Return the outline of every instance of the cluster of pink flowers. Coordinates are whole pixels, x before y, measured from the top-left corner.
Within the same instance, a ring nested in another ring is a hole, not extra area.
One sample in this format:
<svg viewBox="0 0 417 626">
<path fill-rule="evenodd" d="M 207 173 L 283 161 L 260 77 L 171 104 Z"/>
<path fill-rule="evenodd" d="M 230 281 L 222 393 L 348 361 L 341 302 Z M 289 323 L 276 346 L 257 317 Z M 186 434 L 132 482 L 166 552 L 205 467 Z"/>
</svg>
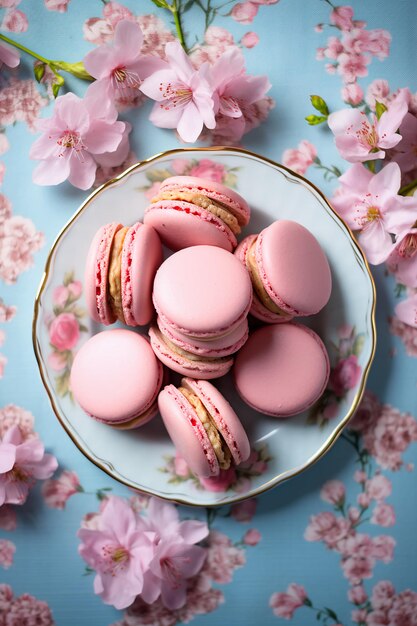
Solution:
<svg viewBox="0 0 417 626">
<path fill-rule="evenodd" d="M 246 73 L 243 54 L 237 45 L 224 45 L 230 34 L 217 35 L 216 45 L 207 43 L 217 51 L 210 62 L 201 62 L 202 46 L 199 54 L 189 57 L 176 39 L 165 38 L 163 54 L 159 48 L 160 42 L 151 39 L 152 26 L 157 34 L 161 28 L 154 21 L 143 19 L 147 33 L 142 32 L 140 20 L 122 5 L 110 2 L 103 8 L 103 19 L 93 17 L 86 26 L 85 35 L 100 46 L 86 55 L 84 62 L 85 68 L 95 80 L 88 88 L 85 97 L 81 99 L 70 93 L 57 99 L 52 117 L 38 122 L 38 129 L 44 132 L 32 147 L 30 157 L 41 162 L 34 171 L 33 179 L 38 185 L 57 184 L 67 179 L 82 190 L 91 187 L 95 181 L 98 168 L 111 169 L 126 163 L 130 155 L 128 137 L 131 128 L 129 124 L 117 120 L 117 111 L 141 104 L 145 95 L 156 102 L 149 118 L 158 127 L 176 129 L 182 141 L 194 142 L 208 130 L 213 131 L 213 139 L 226 135 L 228 142 L 238 142 L 243 135 L 265 118 L 272 105 L 265 95 L 271 85 L 265 76 L 252 76 Z M 254 45 L 253 39 L 249 38 L 248 46 Z M 219 47 L 227 48 L 219 55 Z"/>
<path fill-rule="evenodd" d="M 357 82 L 358 78 L 367 76 L 369 64 L 373 56 L 381 60 L 388 57 L 391 39 L 389 31 L 378 29 L 366 30 L 366 22 L 353 19 L 353 10 L 351 6 L 338 6 L 333 8 L 330 14 L 331 25 L 340 31 L 340 35 L 328 37 L 327 46 L 318 48 L 316 58 L 326 61 L 326 71 L 332 74 L 338 72 L 346 86 L 342 90 L 342 96 L 345 101 L 356 106 L 363 100 L 363 91 Z M 318 32 L 322 32 L 324 24 L 318 24 L 316 28 Z"/>
<path fill-rule="evenodd" d="M 0 584 L 0 626 L 27 626 L 36 624 L 38 626 L 54 626 L 55 623 L 47 602 L 41 601 L 30 595 L 25 593 L 15 598 L 12 588 L 6 584 Z"/>
<path fill-rule="evenodd" d="M 304 587 L 295 583 L 291 583 L 288 587 L 286 592 L 277 592 L 272 595 L 269 602 L 269 605 L 273 610 L 274 615 L 288 620 L 292 619 L 295 611 L 296 610 L 304 605 L 309 601 Z"/>
<path fill-rule="evenodd" d="M 207 555 L 205 549 L 195 544 L 206 538 L 209 531 L 206 523 L 193 520 L 180 522 L 176 507 L 154 498 L 149 501 L 145 516 L 136 514 L 128 502 L 113 496 L 106 500 L 98 514 L 77 532 L 81 540 L 79 552 L 87 563 L 96 573 L 94 584 L 95 592 L 101 596 L 104 602 L 120 609 L 130 606 L 139 595 L 145 603 L 152 604 L 159 599 L 166 608 L 173 610 L 183 607 L 187 599 L 187 580 L 197 575 L 201 569 Z"/>
<path fill-rule="evenodd" d="M 31 131 L 36 130 L 36 125 L 41 109 L 47 105 L 48 100 L 42 96 L 37 89 L 35 80 L 29 79 L 21 80 L 13 76 L 4 88 L 0 90 L 0 126 L 8 126 L 20 121 L 25 122 Z"/>
<path fill-rule="evenodd" d="M 178 623 L 188 623 L 198 615 L 212 612 L 224 602 L 224 596 L 221 590 L 213 587 L 213 583 L 220 584 L 227 584 L 232 581 L 235 570 L 242 567 L 245 563 L 245 553 L 243 549 L 233 544 L 229 537 L 219 531 L 211 530 L 206 540 L 206 559 L 199 573 L 195 576 L 187 580 L 187 592 L 186 603 L 181 608 L 172 610 L 166 608 L 160 600 L 150 604 L 145 603 L 141 598 L 137 598 L 133 604 L 125 613 L 123 619 L 111 626 L 161 626 L 174 626 Z"/>
<path fill-rule="evenodd" d="M 12 306 L 6 306 L 0 297 L 0 323 L 8 322 L 12 320 L 16 312 L 16 307 Z M 0 352 L 0 378 L 2 378 L 4 373 L 4 368 L 7 362 L 7 358 L 2 354 Z M 2 346 L 5 340 L 5 335 L 4 331 L 0 329 L 0 347 Z"/>
<path fill-rule="evenodd" d="M 26 500 L 30 489 L 36 480 L 50 478 L 56 469 L 58 464 L 55 457 L 45 453 L 43 444 L 39 438 L 35 437 L 25 440 L 23 435 L 18 425 L 14 425 L 3 434 L 0 444 L 0 506 L 8 503 L 22 505 Z"/>
<path fill-rule="evenodd" d="M 49 479 L 44 482 L 42 486 L 42 495 L 47 506 L 58 509 L 63 510 L 69 498 L 83 490 L 80 484 L 78 476 L 74 471 L 64 470 L 57 478 Z"/>
<path fill-rule="evenodd" d="M 417 593 L 408 589 L 398 594 L 397 595 L 394 587 L 390 581 L 380 581 L 373 588 L 370 598 L 371 610 L 365 611 L 367 626 L 379 626 L 382 624 L 400 624 L 406 626 L 412 626 L 415 622 L 417 611 Z"/>
<path fill-rule="evenodd" d="M 4 569 L 8 569 L 13 563 L 14 554 L 16 550 L 16 547 L 13 542 L 4 539 L 0 539 L 0 564 Z"/>
<path fill-rule="evenodd" d="M 13 215 L 10 201 L 2 194 L 0 194 L 0 278 L 4 280 L 6 284 L 12 284 L 16 282 L 19 274 L 33 266 L 33 254 L 41 248 L 44 242 L 44 238 L 43 234 L 37 231 L 34 224 L 30 219 L 20 216 Z"/>
</svg>

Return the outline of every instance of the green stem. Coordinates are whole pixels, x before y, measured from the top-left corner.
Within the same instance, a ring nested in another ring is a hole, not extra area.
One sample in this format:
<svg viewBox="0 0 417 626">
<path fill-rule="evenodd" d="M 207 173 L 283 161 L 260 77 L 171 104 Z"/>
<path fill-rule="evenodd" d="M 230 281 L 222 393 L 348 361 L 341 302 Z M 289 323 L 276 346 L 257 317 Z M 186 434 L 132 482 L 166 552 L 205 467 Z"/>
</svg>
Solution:
<svg viewBox="0 0 417 626">
<path fill-rule="evenodd" d="M 52 62 L 51 61 L 33 51 L 19 43 L 2 34 L 0 34 L 0 39 L 1 39 L 13 46 L 19 49 L 40 61 L 48 65 Z"/>
<path fill-rule="evenodd" d="M 398 193 L 403 196 L 410 195 L 409 192 L 414 190 L 417 189 L 417 179 L 406 185 L 402 187 L 401 187 Z"/>
<path fill-rule="evenodd" d="M 377 172 L 376 171 L 376 165 L 375 160 L 370 160 L 366 162 L 366 164 L 369 170 L 373 173 Z"/>
<path fill-rule="evenodd" d="M 175 25 L 179 41 L 185 52 L 189 52 L 188 51 L 182 27 L 181 20 L 180 9 L 179 9 L 177 0 L 173 0 L 173 4 L 170 6 L 170 10 L 173 15 Z"/>
</svg>

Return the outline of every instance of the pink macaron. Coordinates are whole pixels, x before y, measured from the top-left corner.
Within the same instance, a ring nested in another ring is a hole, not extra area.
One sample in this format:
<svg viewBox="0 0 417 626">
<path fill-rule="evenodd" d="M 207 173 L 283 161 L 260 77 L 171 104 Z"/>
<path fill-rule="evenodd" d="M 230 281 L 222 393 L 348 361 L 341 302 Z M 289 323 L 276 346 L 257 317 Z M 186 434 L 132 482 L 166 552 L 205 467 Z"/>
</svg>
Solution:
<svg viewBox="0 0 417 626">
<path fill-rule="evenodd" d="M 211 246 L 194 246 L 180 251 L 168 258 L 161 266 L 157 272 L 154 283 L 153 301 L 158 314 L 158 322 L 149 331 L 152 346 L 159 359 L 170 368 L 184 375 L 207 379 L 218 377 L 228 372 L 233 363 L 233 355 L 244 343 L 248 337 L 247 315 L 251 305 L 252 289 L 250 278 L 240 262 L 231 254 L 223 249 Z"/>
<path fill-rule="evenodd" d="M 178 250 L 190 246 L 206 244 L 223 248 L 229 251 L 233 250 L 237 244 L 236 236 L 241 232 L 241 228 L 248 224 L 250 216 L 250 208 L 244 199 L 237 193 L 223 184 L 201 178 L 189 176 L 174 176 L 163 181 L 157 195 L 152 200 L 152 204 L 146 209 L 144 222 L 155 228 L 164 244 L 172 250 Z"/>
<path fill-rule="evenodd" d="M 329 358 L 325 347 L 319 336 L 306 326 L 292 322 L 284 324 L 278 324 L 265 326 L 255 331 L 237 356 L 234 367 L 234 377 L 237 390 L 244 401 L 259 412 L 276 417 L 286 417 L 300 413 L 312 406 L 324 392 L 329 378 Z"/>
<path fill-rule="evenodd" d="M 202 477 L 210 477 L 217 476 L 221 469 L 227 469 L 233 464 L 237 465 L 246 460 L 250 454 L 250 445 L 245 431 L 238 417 L 230 405 L 218 390 L 210 383 L 204 380 L 194 380 L 184 377 L 179 388 L 169 384 L 159 395 L 158 404 L 161 415 L 170 436 L 177 450 L 195 474 Z"/>
<path fill-rule="evenodd" d="M 130 227 L 124 227 L 116 221 L 100 228 L 93 239 L 88 253 L 85 272 L 85 291 L 88 311 L 94 321 L 107 325 L 111 324 L 118 320 L 130 326 L 144 325 L 149 323 L 153 315 L 152 294 L 153 280 L 157 269 L 162 261 L 162 246 L 156 231 L 151 227 L 138 222 Z"/>
<path fill-rule="evenodd" d="M 118 429 L 131 429 L 141 426 L 154 417 L 157 412 L 157 396 L 163 382 L 163 368 L 155 356 L 147 339 L 141 335 L 127 329 L 115 329 L 102 332 L 93 336 L 84 344 L 76 355 L 71 369 L 70 386 L 74 397 L 86 413 L 98 421 Z"/>
<path fill-rule="evenodd" d="M 267 323 L 277 323 L 286 322 L 296 316 L 305 316 L 317 313 L 327 304 L 331 294 L 332 282 L 329 264 L 325 254 L 317 240 L 311 232 L 297 222 L 286 220 L 280 220 L 273 223 L 258 235 L 250 235 L 241 242 L 235 252 L 236 257 L 248 268 L 254 290 L 254 294 L 251 315 Z"/>
</svg>

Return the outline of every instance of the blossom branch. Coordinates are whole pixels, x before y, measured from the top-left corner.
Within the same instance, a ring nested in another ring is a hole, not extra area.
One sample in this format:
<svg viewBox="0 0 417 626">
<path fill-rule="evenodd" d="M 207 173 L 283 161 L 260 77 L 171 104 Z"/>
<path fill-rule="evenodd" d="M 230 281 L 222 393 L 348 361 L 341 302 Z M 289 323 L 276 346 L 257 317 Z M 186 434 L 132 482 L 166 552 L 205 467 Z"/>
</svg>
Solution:
<svg viewBox="0 0 417 626">
<path fill-rule="evenodd" d="M 177 33 L 178 39 L 185 52 L 189 52 L 187 46 L 185 39 L 181 21 L 181 0 L 173 0 L 171 5 L 165 0 L 151 0 L 157 7 L 166 9 L 166 10 L 170 11 L 173 17 Z"/>
<path fill-rule="evenodd" d="M 42 63 L 34 68 L 35 79 L 39 82 L 43 77 L 47 65 L 55 75 L 55 81 L 52 86 L 53 93 L 55 97 L 58 95 L 60 89 L 65 83 L 64 79 L 59 73 L 59 71 L 64 71 L 84 80 L 92 81 L 93 77 L 86 71 L 83 62 L 69 63 L 58 60 L 50 60 L 21 44 L 15 41 L 3 34 L 0 34 L 0 39 L 31 56 Z"/>
</svg>

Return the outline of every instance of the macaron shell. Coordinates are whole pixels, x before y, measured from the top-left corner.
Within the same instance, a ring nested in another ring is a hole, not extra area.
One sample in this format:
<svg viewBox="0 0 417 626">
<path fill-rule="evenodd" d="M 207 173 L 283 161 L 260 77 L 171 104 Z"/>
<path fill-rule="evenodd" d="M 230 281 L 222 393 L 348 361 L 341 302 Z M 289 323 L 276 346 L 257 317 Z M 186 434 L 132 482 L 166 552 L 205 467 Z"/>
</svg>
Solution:
<svg viewBox="0 0 417 626">
<path fill-rule="evenodd" d="M 162 261 L 162 246 L 156 230 L 149 226 L 138 222 L 129 229 L 126 235 L 123 246 L 121 271 L 122 287 L 122 300 L 123 312 L 126 324 L 133 326 L 148 324 L 152 319 L 154 312 L 152 300 L 152 292 L 153 282 L 156 272 Z"/>
<path fill-rule="evenodd" d="M 178 390 L 175 386 L 169 385 L 159 394 L 158 405 L 161 416 L 164 423 L 177 451 L 184 458 L 191 469 L 195 474 L 202 477 L 215 476 L 219 475 L 219 465 L 213 447 L 210 442 L 206 432 L 194 409 L 188 401 Z"/>
<path fill-rule="evenodd" d="M 250 218 L 250 207 L 240 194 L 228 187 L 220 183 L 202 178 L 190 176 L 177 176 L 165 179 L 162 183 L 160 190 L 164 190 L 185 189 L 197 193 L 201 193 L 230 208 L 233 213 L 238 216 L 240 225 L 247 225 Z"/>
<path fill-rule="evenodd" d="M 90 316 L 95 322 L 109 325 L 115 322 L 116 318 L 111 309 L 108 303 L 108 279 L 109 261 L 112 243 L 115 234 L 122 226 L 120 223 L 114 222 L 103 226 L 98 230 L 91 243 L 87 256 L 84 279 L 86 302 L 88 311 Z"/>
<path fill-rule="evenodd" d="M 293 316 L 289 314 L 278 314 L 268 309 L 260 300 L 253 289 L 253 297 L 250 312 L 252 316 L 266 323 L 282 323 L 290 321 Z M 247 270 L 246 260 L 246 256 L 252 244 L 257 238 L 257 234 L 252 234 L 243 239 L 239 244 L 234 253 L 234 254 Z"/>
<path fill-rule="evenodd" d="M 227 400 L 224 397 L 212 384 L 204 380 L 194 380 L 186 377 L 182 382 L 183 386 L 189 388 L 194 394 L 198 396 L 209 413 L 226 443 L 232 455 L 234 461 L 236 465 L 247 460 L 250 454 L 250 444 L 245 431 L 238 417 Z"/>
<path fill-rule="evenodd" d="M 193 337 L 202 338 L 214 337 L 230 331 L 241 323 L 246 317 L 252 303 L 252 285 L 248 273 L 236 257 L 223 249 L 210 246 L 195 246 L 180 251 L 168 258 L 160 267 L 155 277 L 153 298 L 155 307 L 164 322 L 182 333 Z"/>
<path fill-rule="evenodd" d="M 192 339 L 169 326 L 158 316 L 157 320 L 157 324 L 162 333 L 173 343 L 182 349 L 197 355 L 216 358 L 221 357 L 228 356 L 238 351 L 245 343 L 249 335 L 248 323 L 246 318 L 235 328 L 231 332 L 217 338 L 213 338 L 208 341 L 200 340 L 194 338 Z"/>
<path fill-rule="evenodd" d="M 152 407 L 162 383 L 163 368 L 156 358 L 148 341 L 142 336 L 126 329 L 116 329 L 99 333 L 90 338 L 81 348 L 76 355 L 72 366 L 70 384 L 75 398 L 86 413 L 105 423 L 116 426 L 134 419 L 140 416 Z"/>
<path fill-rule="evenodd" d="M 176 251 L 190 246 L 203 245 L 217 246 L 230 252 L 236 247 L 237 243 L 236 237 L 230 229 L 219 217 L 204 209 L 188 202 L 182 201 L 162 200 L 148 207 L 145 212 L 144 223 L 154 228 L 158 233 L 163 243 L 172 250 Z"/>
<path fill-rule="evenodd" d="M 304 316 L 317 313 L 326 305 L 330 297 L 332 284 L 330 268 L 326 256 L 317 240 L 311 232 L 296 222 L 285 220 L 275 222 L 261 232 L 256 243 L 256 260 L 262 282 L 269 296 L 282 309 L 292 315 Z"/>
<path fill-rule="evenodd" d="M 152 327 L 148 330 L 152 348 L 157 358 L 165 365 L 172 370 L 184 376 L 199 378 L 207 380 L 221 377 L 229 372 L 233 364 L 233 357 L 223 358 L 216 361 L 190 360 L 172 350 L 163 340 L 157 328 Z"/>
<path fill-rule="evenodd" d="M 316 333 L 305 326 L 291 322 L 292 323 L 265 326 L 255 331 L 237 356 L 234 368 L 234 375 L 236 387 L 243 400 L 252 407 L 265 414 L 281 417 L 285 417 L 299 413 L 310 407 L 324 393 L 329 377 L 329 360 L 324 344 Z"/>
</svg>

